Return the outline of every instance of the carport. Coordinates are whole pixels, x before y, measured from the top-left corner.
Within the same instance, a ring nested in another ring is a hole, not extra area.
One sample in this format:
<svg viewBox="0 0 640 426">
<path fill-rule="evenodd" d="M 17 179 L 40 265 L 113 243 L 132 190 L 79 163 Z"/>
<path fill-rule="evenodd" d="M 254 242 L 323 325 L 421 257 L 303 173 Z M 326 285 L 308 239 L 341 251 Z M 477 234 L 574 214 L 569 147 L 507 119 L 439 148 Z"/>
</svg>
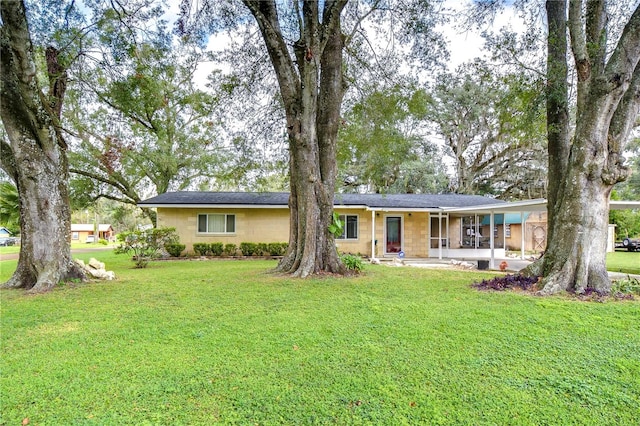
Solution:
<svg viewBox="0 0 640 426">
<path fill-rule="evenodd" d="M 501 204 L 492 204 L 461 208 L 443 208 L 437 213 L 438 227 L 437 237 L 432 235 L 430 239 L 437 239 L 438 243 L 437 252 L 439 260 L 445 257 L 449 258 L 462 257 L 489 258 L 489 265 L 490 269 L 495 269 L 495 261 L 497 257 L 501 258 L 505 257 L 505 249 L 497 249 L 493 230 L 496 222 L 496 215 L 511 213 L 519 213 L 521 223 L 520 230 L 522 234 L 520 239 L 521 243 L 520 252 L 521 259 L 525 259 L 525 219 L 527 214 L 535 212 L 547 212 L 547 199 L 534 199 L 530 200 L 512 202 Z M 474 215 L 476 219 L 474 223 L 479 226 L 478 216 L 489 215 L 489 248 L 485 249 L 476 245 L 470 249 L 454 249 L 447 247 L 450 237 L 450 219 L 455 215 Z M 611 210 L 640 209 L 640 201 L 622 201 L 612 200 L 609 205 Z M 506 247 L 503 239 L 502 247 Z M 443 224 L 445 232 L 443 236 Z"/>
</svg>

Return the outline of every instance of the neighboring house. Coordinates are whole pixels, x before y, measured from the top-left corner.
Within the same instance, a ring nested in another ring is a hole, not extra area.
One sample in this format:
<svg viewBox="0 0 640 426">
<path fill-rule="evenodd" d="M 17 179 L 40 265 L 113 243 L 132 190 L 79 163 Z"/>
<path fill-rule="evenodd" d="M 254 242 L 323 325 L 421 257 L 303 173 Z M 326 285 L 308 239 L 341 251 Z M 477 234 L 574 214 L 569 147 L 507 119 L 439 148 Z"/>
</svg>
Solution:
<svg viewBox="0 0 640 426">
<path fill-rule="evenodd" d="M 71 224 L 71 242 L 86 242 L 88 237 L 91 235 L 93 236 L 95 231 L 95 224 Z M 108 241 L 112 241 L 115 235 L 114 230 L 110 224 L 98 224 L 98 239 L 104 239 Z"/>
<path fill-rule="evenodd" d="M 13 235 L 11 231 L 5 227 L 0 227 L 0 238 L 3 238 L 10 237 Z"/>
</svg>

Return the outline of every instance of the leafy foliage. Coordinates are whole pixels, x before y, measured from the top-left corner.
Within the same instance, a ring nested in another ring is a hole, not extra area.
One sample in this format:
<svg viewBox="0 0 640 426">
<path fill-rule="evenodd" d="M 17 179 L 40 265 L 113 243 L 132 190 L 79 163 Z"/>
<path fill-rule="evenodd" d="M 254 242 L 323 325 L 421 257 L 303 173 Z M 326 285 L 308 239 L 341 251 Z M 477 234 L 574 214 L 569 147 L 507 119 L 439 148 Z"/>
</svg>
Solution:
<svg viewBox="0 0 640 426">
<path fill-rule="evenodd" d="M 164 248 L 171 256 L 176 257 L 180 257 L 181 253 L 185 250 L 186 246 L 184 244 L 176 243 L 168 243 L 170 244 L 165 244 Z"/>
<path fill-rule="evenodd" d="M 471 194 L 488 194 L 507 199 L 514 199 L 544 197 L 546 193 L 546 151 L 544 102 L 542 82 L 537 76 L 529 76 L 525 73 L 500 75 L 486 63 L 477 62 L 460 67 L 455 73 L 445 73 L 440 75 L 431 100 L 429 115 L 446 144 L 446 153 L 455 163 L 455 181 L 452 188 L 457 192 Z"/>
<path fill-rule="evenodd" d="M 348 270 L 354 273 L 360 273 L 364 267 L 364 263 L 361 257 L 353 254 L 345 253 L 340 256 L 341 260 L 344 264 Z"/>
<path fill-rule="evenodd" d="M 255 252 L 256 254 L 257 247 L 255 243 L 251 242 L 241 242 L 239 247 L 241 252 L 245 256 L 252 256 Z"/>
<path fill-rule="evenodd" d="M 269 255 L 274 256 L 283 256 L 288 246 L 288 243 L 282 242 L 284 243 L 269 243 L 267 247 L 267 248 Z"/>
<path fill-rule="evenodd" d="M 388 89 L 365 88 L 365 95 L 362 100 L 354 104 L 345 116 L 345 123 L 339 134 L 337 158 L 341 191 L 348 192 L 413 193 L 437 193 L 445 191 L 448 186 L 448 181 L 438 148 L 431 144 L 427 138 L 427 118 L 428 94 L 423 90 L 419 90 L 409 84 L 405 87 L 398 84 Z"/>
<path fill-rule="evenodd" d="M 194 243 L 193 245 L 193 249 L 196 254 L 202 256 L 206 256 L 209 250 L 209 244 L 207 243 Z"/>
<path fill-rule="evenodd" d="M 339 215 L 337 212 L 333 212 L 332 218 L 332 222 L 328 227 L 329 232 L 331 232 L 335 237 L 339 237 L 344 232 L 344 228 L 345 224 L 344 222 L 340 220 Z"/>
<path fill-rule="evenodd" d="M 640 200 L 640 138 L 636 138 L 629 142 L 628 151 L 629 160 L 627 165 L 631 170 L 631 175 L 627 181 L 617 184 L 611 195 L 611 200 Z M 640 210 L 611 210 L 609 215 L 610 223 L 616 224 L 615 232 L 618 241 L 626 237 L 640 237 Z"/>
<path fill-rule="evenodd" d="M 229 256 L 235 256 L 237 251 L 237 245 L 233 243 L 228 243 L 224 245 L 224 253 Z"/>
<path fill-rule="evenodd" d="M 224 244 L 220 242 L 213 242 L 215 243 L 210 243 L 208 246 L 208 253 L 214 256 L 221 256 L 224 250 Z"/>
<path fill-rule="evenodd" d="M 540 277 L 531 277 L 518 274 L 508 274 L 503 276 L 499 276 L 491 279 L 484 279 L 480 282 L 476 282 L 472 286 L 477 289 L 482 290 L 492 290 L 503 291 L 509 289 L 518 289 L 528 291 L 533 290 Z"/>
<path fill-rule="evenodd" d="M 218 103 L 216 96 L 196 86 L 195 73 L 201 63 L 211 57 L 193 46 L 174 43 L 157 35 L 148 41 L 129 41 L 128 48 L 117 53 L 122 56 L 117 58 L 105 52 L 105 58 L 100 67 L 87 67 L 79 77 L 81 84 L 68 94 L 73 107 L 66 110 L 66 119 L 73 137 L 73 149 L 70 161 L 74 178 L 72 182 L 72 196 L 85 204 L 102 196 L 135 205 L 141 198 L 140 193 L 161 193 L 206 185 L 212 178 L 221 174 L 221 166 L 231 154 L 218 146 L 216 130 L 219 126 L 213 115 Z M 111 30 L 105 32 L 105 40 L 118 39 L 118 35 Z"/>
<path fill-rule="evenodd" d="M 20 203 L 17 189 L 15 185 L 8 181 L 0 182 L 0 225 L 4 226 L 14 234 L 18 234 L 20 230 Z"/>
<path fill-rule="evenodd" d="M 162 249 L 167 245 L 178 243 L 178 237 L 173 227 L 166 227 L 162 228 L 154 228 L 146 230 L 140 230 L 118 233 L 118 238 L 120 245 L 115 249 L 116 253 L 133 253 L 137 268 L 145 268 L 148 264 L 149 260 L 160 255 Z"/>
<path fill-rule="evenodd" d="M 611 293 L 615 295 L 633 295 L 640 296 L 640 280 L 629 276 L 626 278 L 617 280 L 612 283 Z"/>
</svg>

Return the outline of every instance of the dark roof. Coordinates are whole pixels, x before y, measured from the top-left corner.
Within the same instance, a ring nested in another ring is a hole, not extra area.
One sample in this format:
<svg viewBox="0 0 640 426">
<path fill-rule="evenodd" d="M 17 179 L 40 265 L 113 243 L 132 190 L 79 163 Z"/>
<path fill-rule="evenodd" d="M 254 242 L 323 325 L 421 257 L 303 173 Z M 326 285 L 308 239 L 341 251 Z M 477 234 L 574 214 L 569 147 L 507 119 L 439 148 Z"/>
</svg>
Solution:
<svg viewBox="0 0 640 426">
<path fill-rule="evenodd" d="M 448 194 L 335 194 L 334 204 L 344 206 L 366 206 L 372 208 L 446 208 L 482 206 L 492 204 L 503 204 L 503 201 L 476 195 Z M 203 192 L 181 191 L 165 193 L 137 203 L 141 207 L 196 206 L 235 205 L 250 206 L 287 206 L 289 193 L 283 192 L 266 192 L 262 193 L 250 192 Z"/>
</svg>

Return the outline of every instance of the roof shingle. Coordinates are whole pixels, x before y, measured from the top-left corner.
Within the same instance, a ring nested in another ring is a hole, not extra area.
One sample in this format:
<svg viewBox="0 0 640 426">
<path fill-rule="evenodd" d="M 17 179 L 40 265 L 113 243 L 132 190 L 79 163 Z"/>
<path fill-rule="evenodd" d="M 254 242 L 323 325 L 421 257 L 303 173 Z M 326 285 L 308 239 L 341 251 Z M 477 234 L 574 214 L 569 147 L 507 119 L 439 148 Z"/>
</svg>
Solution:
<svg viewBox="0 0 640 426">
<path fill-rule="evenodd" d="M 450 194 L 336 194 L 334 200 L 335 206 L 365 206 L 371 208 L 430 208 L 437 209 L 442 208 L 482 206 L 492 204 L 503 204 L 503 201 L 476 195 Z M 286 207 L 288 203 L 289 193 L 283 192 L 212 192 L 180 191 L 161 194 L 138 203 L 141 207 L 198 206 L 234 205 L 243 206 L 279 206 Z"/>
</svg>

